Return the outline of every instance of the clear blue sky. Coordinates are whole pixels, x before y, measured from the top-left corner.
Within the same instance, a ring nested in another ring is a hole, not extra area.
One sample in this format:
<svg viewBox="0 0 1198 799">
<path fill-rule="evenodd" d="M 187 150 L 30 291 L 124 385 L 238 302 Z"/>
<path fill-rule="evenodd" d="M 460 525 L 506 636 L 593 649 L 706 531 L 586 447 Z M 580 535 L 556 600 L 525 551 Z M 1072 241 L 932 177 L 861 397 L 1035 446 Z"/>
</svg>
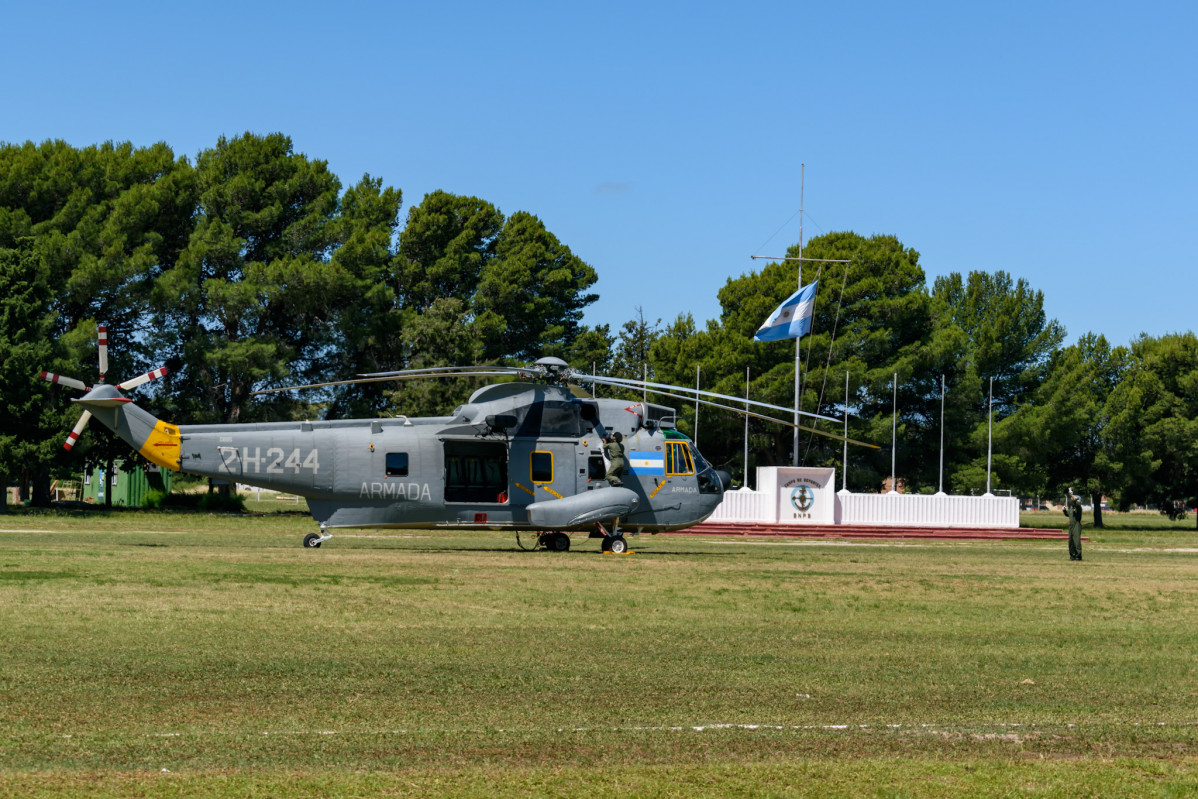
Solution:
<svg viewBox="0 0 1198 799">
<path fill-rule="evenodd" d="M 405 211 L 433 189 L 480 196 L 507 213 L 528 210 L 598 272 L 600 300 L 587 312 L 587 323 L 610 322 L 615 330 L 641 306 L 649 320 L 691 312 L 699 324 L 719 315 L 716 293 L 727 279 L 761 267 L 750 254 L 778 255 L 798 240 L 800 164 L 806 163 L 804 238 L 836 230 L 892 234 L 919 253 L 929 281 L 948 272 L 1005 270 L 1045 293 L 1047 313 L 1066 325 L 1070 341 L 1091 330 L 1121 345 L 1137 335 L 1192 330 L 1198 295 L 1192 237 L 1198 217 L 1198 4 L 1192 2 L 814 3 L 660 3 L 210 2 L 201 4 L 50 2 L 5 4 L 0 63 L 0 142 L 61 138 L 78 147 L 113 139 L 144 146 L 162 140 L 190 158 L 225 134 L 285 132 L 299 151 L 324 160 L 346 185 L 368 172 L 403 190 Z"/>
</svg>

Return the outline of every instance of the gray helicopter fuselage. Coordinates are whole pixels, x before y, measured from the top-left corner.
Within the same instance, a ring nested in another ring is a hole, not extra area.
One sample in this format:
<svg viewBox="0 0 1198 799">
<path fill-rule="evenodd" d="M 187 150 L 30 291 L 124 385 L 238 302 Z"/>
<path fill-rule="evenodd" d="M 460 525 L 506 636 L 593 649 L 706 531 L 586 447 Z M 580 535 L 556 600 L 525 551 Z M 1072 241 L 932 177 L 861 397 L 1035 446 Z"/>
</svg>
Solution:
<svg viewBox="0 0 1198 799">
<path fill-rule="evenodd" d="M 672 408 L 624 400 L 575 398 L 567 389 L 552 384 L 503 383 L 481 389 L 448 417 L 207 425 L 167 425 L 133 405 L 93 408 L 96 416 L 144 454 L 156 451 L 162 465 L 203 476 L 306 496 L 312 516 L 325 527 L 415 528 L 464 527 L 523 530 L 584 529 L 616 517 L 625 531 L 656 532 L 690 527 L 711 515 L 722 499 L 723 483 L 686 437 L 673 430 Z M 604 438 L 616 432 L 623 434 L 629 467 L 618 489 L 605 480 Z"/>
</svg>

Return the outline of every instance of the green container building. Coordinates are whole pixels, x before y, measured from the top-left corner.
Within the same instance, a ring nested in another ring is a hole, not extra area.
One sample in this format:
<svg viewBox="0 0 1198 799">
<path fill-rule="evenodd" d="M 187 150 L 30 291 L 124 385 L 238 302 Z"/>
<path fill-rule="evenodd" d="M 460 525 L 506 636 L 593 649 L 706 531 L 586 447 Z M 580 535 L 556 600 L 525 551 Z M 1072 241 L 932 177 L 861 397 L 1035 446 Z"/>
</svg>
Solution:
<svg viewBox="0 0 1198 799">
<path fill-rule="evenodd" d="M 112 474 L 106 480 L 103 467 L 97 467 L 83 476 L 83 501 L 102 505 L 106 503 L 106 494 L 111 493 L 113 506 L 138 507 L 145 507 L 148 494 L 155 490 L 169 493 L 171 489 L 173 473 L 168 470 L 161 470 L 153 464 L 132 467 L 129 471 L 114 467 Z"/>
</svg>

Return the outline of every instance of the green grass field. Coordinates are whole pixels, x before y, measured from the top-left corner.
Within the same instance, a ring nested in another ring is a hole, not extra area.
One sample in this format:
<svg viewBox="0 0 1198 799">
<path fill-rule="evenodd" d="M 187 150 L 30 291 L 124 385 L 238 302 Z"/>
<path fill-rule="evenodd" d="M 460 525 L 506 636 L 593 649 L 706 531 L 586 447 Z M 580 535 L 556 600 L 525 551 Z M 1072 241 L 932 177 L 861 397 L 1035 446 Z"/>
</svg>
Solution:
<svg viewBox="0 0 1198 799">
<path fill-rule="evenodd" d="M 571 553 L 521 552 L 507 533 L 355 532 L 308 551 L 298 543 L 314 526 L 306 516 L 87 511 L 0 515 L 0 795 L 191 796 L 1186 796 L 1198 794 L 1198 540 L 1191 527 L 1091 531 L 1083 563 L 1069 563 L 1064 542 L 797 542 L 667 536 L 632 538 L 635 555 L 600 555 L 596 542 L 577 536 Z"/>
</svg>

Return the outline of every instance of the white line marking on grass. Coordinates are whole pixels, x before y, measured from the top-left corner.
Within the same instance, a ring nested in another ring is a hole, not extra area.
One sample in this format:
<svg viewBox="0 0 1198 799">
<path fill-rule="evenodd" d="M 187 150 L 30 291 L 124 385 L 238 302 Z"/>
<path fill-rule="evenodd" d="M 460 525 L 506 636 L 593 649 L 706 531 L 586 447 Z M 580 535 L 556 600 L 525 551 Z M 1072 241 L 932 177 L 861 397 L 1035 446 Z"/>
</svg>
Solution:
<svg viewBox="0 0 1198 799">
<path fill-rule="evenodd" d="M 433 537 L 428 535 L 383 535 L 361 534 L 354 534 L 334 533 L 335 538 L 379 539 L 424 539 Z"/>
<path fill-rule="evenodd" d="M 1133 553 L 1180 553 L 1191 554 L 1198 553 L 1198 548 L 1123 548 L 1117 549 L 1104 547 L 1101 551 L 1106 552 Z"/>
<path fill-rule="evenodd" d="M 740 723 L 714 723 L 701 725 L 588 727 L 556 728 L 555 733 L 573 732 L 587 735 L 606 732 L 619 733 L 667 732 L 672 733 L 702 733 L 714 731 L 777 732 L 919 731 L 934 735 L 955 734 L 969 734 L 977 736 L 997 736 L 1008 730 L 1026 730 L 1038 733 L 1063 728 L 1072 730 L 1089 726 L 1068 722 L 1050 723 L 997 723 L 984 725 L 916 723 L 791 725 Z M 477 733 L 524 734 L 548 731 L 537 728 L 490 728 L 468 727 L 460 728 L 307 730 L 209 731 L 149 733 L 144 737 L 159 738 L 204 737 L 232 737 L 250 735 L 285 737 L 335 736 L 404 736 L 424 734 L 438 735 L 467 732 Z M 1139 727 L 1144 726 L 1186 728 L 1198 726 L 1198 721 L 1190 722 L 1128 722 L 1128 726 Z M 69 734 L 60 737 L 71 738 Z"/>
<path fill-rule="evenodd" d="M 704 539 L 706 543 L 747 546 L 808 547 L 907 548 L 975 548 L 981 546 L 992 548 L 1008 548 L 1023 551 L 1035 550 L 1042 551 L 1054 551 L 1060 548 L 1060 543 L 1050 545 L 1001 541 L 974 540 L 970 541 L 946 541 L 934 543 L 919 543 L 877 540 L 859 541 L 831 540 L 768 541 L 746 540 Z M 1101 553 L 1128 553 L 1137 554 L 1172 553 L 1193 554 L 1198 553 L 1198 548 L 1153 548 L 1149 547 L 1131 548 L 1114 548 L 1088 541 L 1086 547 L 1094 547 Z"/>
<path fill-rule="evenodd" d="M 189 532 L 181 530 L 173 531 L 149 530 L 102 530 L 86 529 L 54 530 L 30 529 L 0 529 L 0 534 L 5 533 L 63 534 L 77 534 L 100 535 L 108 534 L 115 535 L 137 534 L 148 535 L 180 535 Z"/>
<path fill-rule="evenodd" d="M 867 548 L 871 547 L 904 548 L 946 548 L 953 547 L 972 548 L 982 545 L 991 547 L 1002 546 L 1023 551 L 1030 549 L 1055 550 L 1060 546 L 1030 545 L 1013 546 L 1009 541 L 992 540 L 952 541 L 948 540 L 931 543 L 917 543 L 901 541 L 869 540 L 864 541 L 830 540 L 766 541 L 751 541 L 717 540 L 711 539 L 707 543 L 731 545 L 762 546 L 815 547 L 821 546 L 830 547 L 856 547 Z"/>
</svg>

